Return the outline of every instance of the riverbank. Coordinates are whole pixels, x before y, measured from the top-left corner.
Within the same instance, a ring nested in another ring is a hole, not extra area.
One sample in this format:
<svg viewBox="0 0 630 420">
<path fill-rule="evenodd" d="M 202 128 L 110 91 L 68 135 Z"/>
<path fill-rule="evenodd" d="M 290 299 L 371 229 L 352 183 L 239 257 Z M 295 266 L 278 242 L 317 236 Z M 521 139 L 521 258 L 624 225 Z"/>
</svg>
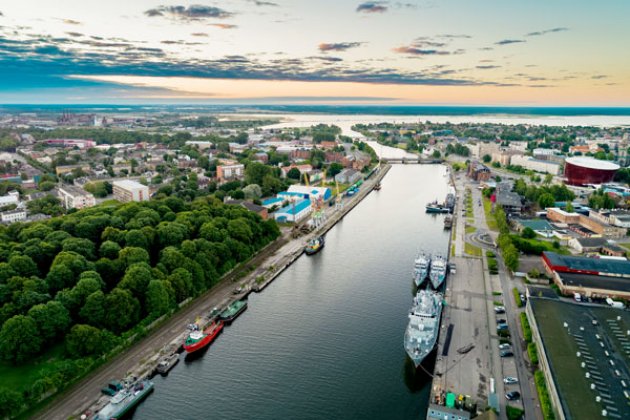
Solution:
<svg viewBox="0 0 630 420">
<path fill-rule="evenodd" d="M 34 417 L 44 419 L 63 419 L 73 415 L 79 415 L 87 409 L 93 412 L 104 400 L 100 395 L 100 389 L 111 379 L 132 376 L 144 377 L 152 371 L 160 357 L 173 351 L 180 346 L 187 333 L 185 326 L 195 321 L 197 317 L 208 313 L 215 307 L 223 308 L 235 299 L 243 297 L 232 292 L 238 285 L 247 290 L 253 288 L 260 276 L 264 276 L 265 282 L 273 281 L 280 273 L 294 262 L 302 253 L 305 241 L 314 236 L 323 234 L 330 229 L 369 194 L 375 184 L 386 175 L 390 167 L 385 165 L 378 173 L 364 183 L 356 196 L 343 199 L 344 206 L 340 210 L 330 207 L 326 209 L 326 222 L 319 228 L 308 235 L 282 243 L 279 247 L 270 247 L 260 253 L 246 265 L 253 268 L 248 274 L 240 278 L 226 277 L 216 286 L 177 312 L 136 345 L 128 349 L 115 359 L 109 362 L 65 392 L 60 398 L 54 401 Z"/>
</svg>

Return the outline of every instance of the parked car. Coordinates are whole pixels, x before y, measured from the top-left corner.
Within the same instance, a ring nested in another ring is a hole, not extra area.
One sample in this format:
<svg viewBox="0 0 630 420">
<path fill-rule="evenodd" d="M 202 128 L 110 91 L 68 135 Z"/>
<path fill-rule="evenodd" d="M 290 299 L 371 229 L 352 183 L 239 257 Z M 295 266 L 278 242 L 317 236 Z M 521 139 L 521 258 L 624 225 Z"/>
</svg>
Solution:
<svg viewBox="0 0 630 420">
<path fill-rule="evenodd" d="M 518 383 L 518 379 L 514 377 L 505 377 L 503 381 L 504 381 L 505 384 L 514 384 Z"/>
<path fill-rule="evenodd" d="M 497 331 L 507 331 L 509 329 L 507 324 L 498 324 L 497 327 Z"/>
<path fill-rule="evenodd" d="M 506 393 L 506 399 L 510 401 L 512 401 L 520 399 L 520 393 L 517 391 L 513 391 Z"/>
<path fill-rule="evenodd" d="M 520 296 L 521 301 L 522 301 L 524 304 L 527 300 L 525 295 L 521 293 Z"/>
<path fill-rule="evenodd" d="M 507 322 L 506 319 L 500 319 L 500 318 L 496 320 L 497 324 L 506 324 L 507 326 Z"/>
<path fill-rule="evenodd" d="M 499 344 L 499 349 L 502 350 L 511 350 L 511 344 L 507 343 L 501 343 L 503 344 Z"/>
<path fill-rule="evenodd" d="M 500 357 L 512 357 L 514 355 L 512 351 L 510 350 L 502 350 L 500 353 Z"/>
<path fill-rule="evenodd" d="M 505 312 L 505 307 L 503 306 L 495 306 L 494 308 L 495 314 L 504 314 Z"/>
</svg>

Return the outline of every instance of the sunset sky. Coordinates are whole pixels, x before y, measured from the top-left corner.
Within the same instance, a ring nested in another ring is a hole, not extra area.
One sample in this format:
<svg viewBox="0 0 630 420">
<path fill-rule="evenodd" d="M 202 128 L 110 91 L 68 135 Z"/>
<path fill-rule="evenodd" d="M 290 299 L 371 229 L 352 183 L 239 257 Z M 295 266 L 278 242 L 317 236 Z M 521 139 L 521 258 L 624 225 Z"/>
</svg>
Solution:
<svg viewBox="0 0 630 420">
<path fill-rule="evenodd" d="M 22 0 L 0 2 L 0 103 L 312 103 L 500 105 L 630 106 L 630 57 L 628 53 L 630 0 L 552 0 L 414 0 L 388 1 L 332 0 L 247 0 L 191 2 L 160 0 Z"/>
</svg>

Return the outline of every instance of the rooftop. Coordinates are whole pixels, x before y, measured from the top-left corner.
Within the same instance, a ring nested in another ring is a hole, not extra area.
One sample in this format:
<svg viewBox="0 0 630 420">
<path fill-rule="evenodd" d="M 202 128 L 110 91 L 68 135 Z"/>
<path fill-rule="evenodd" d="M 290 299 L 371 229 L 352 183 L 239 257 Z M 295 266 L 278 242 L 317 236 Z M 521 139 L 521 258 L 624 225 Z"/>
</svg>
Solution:
<svg viewBox="0 0 630 420">
<path fill-rule="evenodd" d="M 298 201 L 293 204 L 290 204 L 278 210 L 276 213 L 280 214 L 283 213 L 288 214 L 295 215 L 299 213 L 310 206 L 311 204 L 310 200 L 303 199 L 305 200 Z"/>
<path fill-rule="evenodd" d="M 496 196 L 496 201 L 499 205 L 511 207 L 522 207 L 522 203 L 520 195 L 516 193 L 509 191 L 502 190 L 498 190 Z"/>
<path fill-rule="evenodd" d="M 551 231 L 556 230 L 546 220 L 540 219 L 516 219 L 516 222 L 521 224 L 524 227 L 528 227 L 535 231 Z"/>
<path fill-rule="evenodd" d="M 59 187 L 59 191 L 64 191 L 65 193 L 73 196 L 90 195 L 92 194 L 79 187 L 72 185 L 64 185 Z"/>
<path fill-rule="evenodd" d="M 113 184 L 114 186 L 118 186 L 125 189 L 133 189 L 145 188 L 147 187 L 137 181 L 129 180 L 120 180 L 118 181 L 114 181 Z"/>
<path fill-rule="evenodd" d="M 624 395 L 621 380 L 630 383 L 628 375 L 630 344 L 624 333 L 630 329 L 630 313 L 616 309 L 600 306 L 590 306 L 534 297 L 528 302 L 534 315 L 549 361 L 551 373 L 557 387 L 563 409 L 568 415 L 567 417 L 575 420 L 601 418 L 601 410 L 606 409 L 610 413 L 618 414 L 619 418 L 630 418 L 630 408 Z M 596 396 L 602 396 L 602 402 L 595 402 Z M 581 362 L 585 362 L 585 368 L 581 367 Z M 581 352 L 581 357 L 577 357 L 577 352 Z M 595 385 L 596 389 L 591 389 L 591 384 Z M 591 377 L 586 379 L 587 371 Z M 563 327 L 565 322 L 569 328 Z M 595 320 L 598 325 L 592 325 Z"/>
<path fill-rule="evenodd" d="M 566 159 L 566 163 L 578 166 L 592 169 L 607 170 L 617 170 L 621 167 L 616 164 L 609 161 L 600 160 L 588 157 L 571 157 Z"/>
<path fill-rule="evenodd" d="M 592 237 L 590 238 L 583 238 L 579 237 L 575 239 L 580 243 L 580 245 L 587 247 L 599 247 L 603 246 L 607 244 L 607 240 L 603 238 Z"/>
<path fill-rule="evenodd" d="M 591 289 L 602 289 L 614 292 L 630 292 L 630 279 L 623 277 L 617 277 L 593 275 L 587 274 L 565 273 L 558 273 L 563 284 L 567 286 Z"/>
<path fill-rule="evenodd" d="M 596 274 L 608 276 L 630 277 L 630 261 L 613 260 L 609 259 L 563 255 L 552 252 L 545 251 L 543 254 L 543 259 L 546 259 L 553 267 L 556 271 L 565 272 L 575 272 L 585 274 Z"/>
</svg>

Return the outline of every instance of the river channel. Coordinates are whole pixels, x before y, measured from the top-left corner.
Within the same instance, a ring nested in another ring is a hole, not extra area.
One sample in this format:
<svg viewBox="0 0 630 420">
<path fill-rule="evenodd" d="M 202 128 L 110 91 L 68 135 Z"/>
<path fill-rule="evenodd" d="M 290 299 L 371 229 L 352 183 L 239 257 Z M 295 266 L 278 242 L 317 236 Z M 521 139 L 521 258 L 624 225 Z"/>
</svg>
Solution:
<svg viewBox="0 0 630 420">
<path fill-rule="evenodd" d="M 431 382 L 425 377 L 412 373 L 403 348 L 403 337 L 413 294 L 411 275 L 413 259 L 419 249 L 446 254 L 449 234 L 443 230 L 443 216 L 424 214 L 424 204 L 435 199 L 443 200 L 447 192 L 446 168 L 441 165 L 394 165 L 382 182 L 382 189 L 371 193 L 326 235 L 326 247 L 313 257 L 302 256 L 261 293 L 250 295 L 248 310 L 223 332 L 201 357 L 191 361 L 182 361 L 165 377 L 155 376 L 155 392 L 136 409 L 133 419 L 418 419 L 426 413 Z"/>
</svg>

